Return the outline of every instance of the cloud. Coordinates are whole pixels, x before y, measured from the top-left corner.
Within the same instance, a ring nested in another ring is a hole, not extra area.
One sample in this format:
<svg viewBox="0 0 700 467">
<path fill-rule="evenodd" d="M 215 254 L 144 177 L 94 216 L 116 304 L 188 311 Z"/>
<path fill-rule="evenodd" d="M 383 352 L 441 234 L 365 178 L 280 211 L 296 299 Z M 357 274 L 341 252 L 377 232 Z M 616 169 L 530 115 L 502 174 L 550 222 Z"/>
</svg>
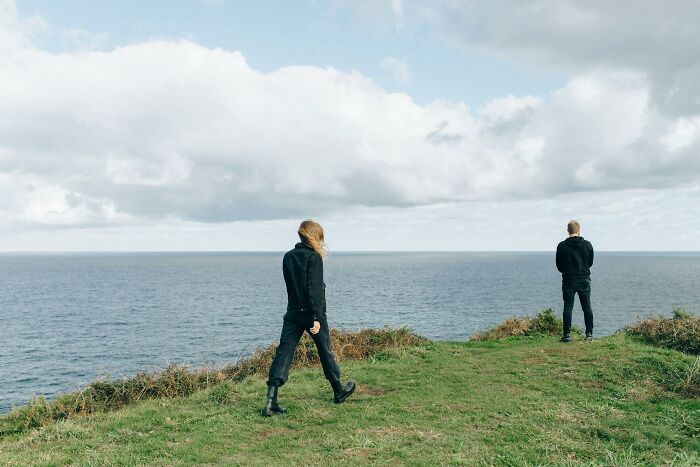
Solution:
<svg viewBox="0 0 700 467">
<path fill-rule="evenodd" d="M 697 250 L 700 221 L 696 206 L 700 205 L 700 191 L 696 188 L 673 190 L 622 190 L 607 192 L 565 194 L 544 199 L 529 199 L 506 202 L 500 200 L 438 204 L 397 209 L 386 207 L 352 207 L 317 218 L 324 226 L 331 253 L 329 261 L 334 262 L 334 252 L 346 250 L 359 251 L 398 250 L 551 251 L 566 235 L 566 221 L 575 217 L 581 222 L 583 236 L 592 241 L 597 251 L 614 250 L 620 251 L 661 250 L 682 251 Z M 120 223 L 91 229 L 66 226 L 59 229 L 43 229 L 0 231 L 4 251 L 82 251 L 86 250 L 141 251 L 188 251 L 195 250 L 218 251 L 284 251 L 297 241 L 296 230 L 300 219 L 278 220 L 216 224 L 184 221 L 152 221 L 145 224 Z"/>
<path fill-rule="evenodd" d="M 655 106 L 671 116 L 687 116 L 700 113 L 700 29 L 696 26 L 700 20 L 700 3 L 693 0 L 680 0 L 673 2 L 660 2 L 652 0 L 589 1 L 563 0 L 498 0 L 489 2 L 438 0 L 429 4 L 407 0 L 400 24 L 428 24 L 449 41 L 471 49 L 481 50 L 537 67 L 550 67 L 574 77 L 602 70 L 641 73 L 648 80 L 651 100 Z M 399 22 L 394 14 L 386 14 L 385 20 Z"/>
<path fill-rule="evenodd" d="M 427 3 L 414 0 L 404 0 L 399 15 L 391 7 L 391 1 L 373 1 L 374 24 L 380 23 L 380 14 L 383 22 L 406 29 L 428 26 L 448 43 L 469 49 L 493 54 L 538 68 L 545 67 L 563 72 L 572 78 L 598 72 L 639 73 L 648 81 L 650 104 L 671 117 L 691 117 L 700 113 L 700 27 L 700 2 L 689 0 L 662 2 L 651 0 L 588 1 L 566 0 L 495 0 L 491 2 L 440 0 Z M 346 6 L 361 13 L 369 8 L 363 3 L 346 2 Z"/>
<path fill-rule="evenodd" d="M 18 47 L 26 46 L 28 42 L 27 36 L 32 25 L 37 21 L 24 22 L 20 22 L 17 17 L 17 12 L 14 0 L 0 0 L 0 61 L 4 57 L 8 57 L 11 51 Z"/>
<path fill-rule="evenodd" d="M 425 141 L 434 144 L 456 144 L 463 140 L 464 136 L 457 132 L 450 132 L 448 128 L 450 123 L 446 121 L 442 121 L 436 128 L 425 136 Z"/>
<path fill-rule="evenodd" d="M 109 38 L 107 34 L 104 33 L 96 34 L 80 29 L 68 29 L 65 33 L 70 39 L 73 44 L 80 50 L 86 51 L 89 50 L 95 50 L 106 44 Z"/>
<path fill-rule="evenodd" d="M 361 18 L 378 23 L 382 22 L 386 24 L 387 17 L 392 21 L 399 23 L 403 20 L 405 13 L 405 0 L 331 0 L 331 3 L 339 7 L 349 7 L 354 11 L 358 13 Z"/>
<path fill-rule="evenodd" d="M 405 60 L 400 59 L 393 57 L 386 57 L 380 61 L 379 66 L 382 68 L 388 69 L 392 74 L 395 80 L 403 84 L 408 83 L 412 77 L 412 73 L 408 64 Z"/>
<path fill-rule="evenodd" d="M 0 210 L 2 217 L 1 226 L 11 219 L 16 225 L 25 226 L 37 225 L 44 226 L 101 225 L 129 222 L 128 216 L 118 214 L 113 203 L 109 200 L 89 198 L 83 195 L 69 191 L 61 186 L 31 174 L 6 172 L 0 174 L 0 197 L 3 201 Z"/>
<path fill-rule="evenodd" d="M 0 206 L 5 226 L 112 226 L 143 222 L 219 223 L 333 215 L 351 210 L 397 209 L 408 210 L 453 205 L 483 206 L 592 192 L 613 193 L 617 190 L 669 189 L 698 183 L 698 123 L 694 117 L 671 115 L 656 106 L 654 77 L 643 70 L 592 67 L 572 77 L 566 86 L 547 97 L 505 96 L 475 110 L 462 103 L 438 101 L 419 106 L 407 94 L 387 92 L 360 73 L 312 66 L 288 66 L 265 74 L 252 68 L 241 53 L 204 47 L 189 41 L 150 41 L 106 51 L 82 50 L 70 53 L 50 53 L 33 45 L 11 2 L 0 0 L 0 37 L 7 38 L 0 61 Z"/>
</svg>

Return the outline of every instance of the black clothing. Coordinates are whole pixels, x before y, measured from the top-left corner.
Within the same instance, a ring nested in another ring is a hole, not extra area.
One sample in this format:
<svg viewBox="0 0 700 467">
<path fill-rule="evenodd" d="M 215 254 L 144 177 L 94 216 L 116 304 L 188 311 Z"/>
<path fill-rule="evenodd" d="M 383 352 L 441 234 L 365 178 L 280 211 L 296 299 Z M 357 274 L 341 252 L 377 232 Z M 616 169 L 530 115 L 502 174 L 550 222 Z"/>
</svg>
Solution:
<svg viewBox="0 0 700 467">
<path fill-rule="evenodd" d="M 350 382 L 343 384 L 339 381 L 331 382 L 334 393 L 334 402 L 337 404 L 344 402 L 347 398 L 353 394 L 356 388 L 355 382 Z"/>
<path fill-rule="evenodd" d="M 268 386 L 268 391 L 266 403 L 264 407 L 261 412 L 262 416 L 268 417 L 272 416 L 276 414 L 283 414 L 287 412 L 287 410 L 279 405 L 277 400 L 278 394 L 278 386 Z"/>
<path fill-rule="evenodd" d="M 283 259 L 283 273 L 286 285 L 288 297 L 287 316 L 299 323 L 305 323 L 309 328 L 313 326 L 313 321 L 317 321 L 326 314 L 325 285 L 323 281 L 323 261 L 320 254 L 304 243 L 296 243 L 295 248 L 286 253 Z"/>
<path fill-rule="evenodd" d="M 275 356 L 269 371 L 268 386 L 281 386 L 285 384 L 288 378 L 288 374 L 296 347 L 304 331 L 308 331 L 308 326 L 292 318 L 288 312 L 284 318 L 284 322 L 281 334 L 280 342 L 277 348 Z M 340 370 L 332 354 L 328 323 L 324 314 L 319 320 L 321 326 L 318 334 L 309 334 L 316 345 L 326 379 L 333 384 L 340 381 Z"/>
<path fill-rule="evenodd" d="M 592 335 L 593 329 L 593 314 L 591 306 L 591 289 L 590 268 L 593 264 L 594 251 L 590 242 L 579 236 L 574 236 L 566 239 L 558 244 L 556 255 L 556 267 L 562 274 L 562 288 L 564 305 L 563 316 L 563 333 L 565 337 L 570 335 L 573 305 L 577 293 L 583 310 L 586 330 L 586 335 Z"/>
<path fill-rule="evenodd" d="M 340 371 L 332 353 L 328 323 L 326 317 L 325 285 L 323 281 L 323 262 L 320 254 L 304 243 L 296 243 L 295 248 L 286 253 L 283 259 L 283 271 L 288 297 L 288 304 L 279 344 L 269 372 L 268 385 L 281 386 L 286 383 L 295 349 L 304 331 L 308 332 L 316 345 L 326 378 L 332 383 L 340 380 Z M 312 334 L 308 331 L 313 325 L 313 321 L 320 322 L 320 330 L 316 335 Z"/>
<path fill-rule="evenodd" d="M 580 303 L 583 310 L 586 330 L 586 336 L 592 335 L 593 329 L 593 315 L 590 298 L 591 292 L 590 280 L 586 281 L 581 281 L 576 285 L 571 286 L 565 283 L 562 286 L 564 304 L 563 319 L 563 336 L 569 336 L 571 327 L 573 306 L 574 306 L 575 295 L 578 294 Z"/>
<path fill-rule="evenodd" d="M 563 283 L 575 283 L 586 279 L 590 279 L 590 268 L 593 264 L 594 255 L 594 251 L 590 242 L 579 236 L 574 236 L 566 239 L 558 244 L 556 255 L 556 264 L 557 268 L 562 274 Z"/>
</svg>

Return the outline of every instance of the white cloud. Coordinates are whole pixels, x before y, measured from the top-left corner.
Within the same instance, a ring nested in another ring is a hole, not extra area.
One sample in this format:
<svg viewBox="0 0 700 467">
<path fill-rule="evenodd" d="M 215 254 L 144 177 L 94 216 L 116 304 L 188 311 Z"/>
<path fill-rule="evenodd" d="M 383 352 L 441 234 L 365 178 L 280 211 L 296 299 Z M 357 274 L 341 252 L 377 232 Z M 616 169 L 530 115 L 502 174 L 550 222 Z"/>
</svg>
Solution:
<svg viewBox="0 0 700 467">
<path fill-rule="evenodd" d="M 428 24 L 449 41 L 468 48 L 499 54 L 503 57 L 538 67 L 544 66 L 556 69 L 574 77 L 602 70 L 642 73 L 648 81 L 652 103 L 670 116 L 687 116 L 700 113 L 700 27 L 700 2 L 689 0 L 666 2 L 651 0 L 586 1 L 568 0 L 496 0 L 487 2 L 446 0 L 438 0 L 429 3 L 407 0 L 400 24 Z M 384 19 L 398 21 L 393 14 L 387 14 Z"/>
<path fill-rule="evenodd" d="M 408 64 L 405 60 L 400 59 L 393 57 L 385 57 L 380 61 L 379 66 L 386 69 L 390 70 L 395 80 L 403 84 L 408 83 L 412 77 L 412 73 Z"/>
<path fill-rule="evenodd" d="M 88 198 L 83 195 L 71 192 L 60 186 L 38 176 L 19 172 L 0 173 L 0 199 L 4 200 L 0 208 L 0 213 L 3 220 L 0 224 L 7 226 L 9 219 L 22 226 L 32 225 L 49 226 L 92 225 L 97 224 L 108 225 L 117 222 L 129 221 L 128 216 L 117 214 L 114 203 L 109 200 Z"/>
<path fill-rule="evenodd" d="M 27 28 L 31 25 L 29 24 L 20 22 L 17 17 L 17 12 L 14 0 L 0 0 L 0 60 L 6 59 L 10 57 L 10 53 L 16 48 L 25 45 L 28 41 L 26 37 Z"/>
<path fill-rule="evenodd" d="M 405 0 L 331 0 L 332 3 L 338 6 L 349 6 L 355 11 L 359 13 L 362 18 L 375 22 L 384 22 L 388 16 L 392 21 L 400 23 L 403 19 L 405 14 Z"/>
<path fill-rule="evenodd" d="M 472 222 L 468 208 L 505 219 L 521 206 L 529 210 L 548 199 L 585 199 L 584 192 L 606 193 L 597 199 L 615 199 L 617 190 L 674 189 L 679 186 L 697 186 L 700 167 L 696 117 L 674 116 L 656 106 L 654 77 L 643 70 L 593 67 L 575 75 L 565 87 L 546 97 L 506 96 L 475 110 L 462 103 L 439 101 L 420 106 L 404 93 L 388 93 L 360 73 L 310 66 L 290 66 L 266 74 L 251 68 L 241 53 L 207 48 L 188 41 L 152 41 L 100 52 L 49 53 L 32 45 L 10 1 L 0 0 L 0 39 L 7 38 L 4 58 L 0 58 L 0 208 L 6 229 L 34 226 L 114 226 L 144 223 L 222 223 L 324 216 L 329 219 L 354 210 L 362 220 L 378 210 L 398 225 L 426 211 L 446 215 L 457 205 L 462 217 L 449 222 L 459 231 L 459 222 Z M 490 231 L 486 217 L 473 220 L 483 233 Z M 579 12 L 575 24 L 600 20 Z"/>
<path fill-rule="evenodd" d="M 662 141 L 666 147 L 670 152 L 674 152 L 691 147 L 697 143 L 700 138 L 700 116 L 692 118 L 681 118 L 669 127 L 668 132 L 662 137 Z"/>
<path fill-rule="evenodd" d="M 527 96 L 520 98 L 510 95 L 505 97 L 493 99 L 479 110 L 480 116 L 487 120 L 492 122 L 503 121 L 510 121 L 523 113 L 531 111 L 540 105 L 541 100 L 532 96 Z"/>
<path fill-rule="evenodd" d="M 645 81 L 634 76 L 597 74 L 576 78 L 546 102 L 531 97 L 498 99 L 473 114 L 465 105 L 440 101 L 420 107 L 404 94 L 388 94 L 360 74 L 298 65 L 263 74 L 252 69 L 241 54 L 210 49 L 188 42 L 157 41 L 120 48 L 107 52 L 53 54 L 30 48 L 3 68 L 0 107 L 4 115 L 13 115 L 0 126 L 4 153 L 1 169 L 33 173 L 64 189 L 89 197 L 112 200 L 119 211 L 127 215 L 217 221 L 293 216 L 312 210 L 323 212 L 350 205 L 403 206 L 506 196 L 536 196 L 573 190 L 602 189 L 618 186 L 646 186 L 649 177 L 658 177 L 657 165 L 669 162 L 649 152 L 646 167 L 632 180 L 619 168 L 625 153 L 644 138 L 656 147 L 669 122 L 650 122 Z M 576 176 L 581 166 L 598 177 Z M 657 183 L 673 185 L 679 178 L 670 177 Z"/>
<path fill-rule="evenodd" d="M 623 190 L 608 192 L 564 194 L 545 199 L 465 202 L 412 207 L 403 209 L 354 207 L 316 218 L 324 225 L 333 260 L 334 252 L 346 250 L 402 250 L 551 251 L 565 236 L 566 221 L 575 217 L 582 223 L 582 235 L 592 241 L 597 250 L 661 250 L 684 251 L 698 249 L 700 191 L 696 188 L 670 191 L 648 190 Z M 3 249 L 14 251 L 73 251 L 96 250 L 135 251 L 229 250 L 284 251 L 297 241 L 296 230 L 300 219 L 208 224 L 183 221 L 152 221 L 145 224 L 123 223 L 104 226 L 98 229 L 73 228 L 0 231 Z"/>
<path fill-rule="evenodd" d="M 77 29 L 69 29 L 65 32 L 72 42 L 76 45 L 78 49 L 85 51 L 98 49 L 106 43 L 109 37 L 104 33 L 95 34 L 81 29 Z"/>
</svg>

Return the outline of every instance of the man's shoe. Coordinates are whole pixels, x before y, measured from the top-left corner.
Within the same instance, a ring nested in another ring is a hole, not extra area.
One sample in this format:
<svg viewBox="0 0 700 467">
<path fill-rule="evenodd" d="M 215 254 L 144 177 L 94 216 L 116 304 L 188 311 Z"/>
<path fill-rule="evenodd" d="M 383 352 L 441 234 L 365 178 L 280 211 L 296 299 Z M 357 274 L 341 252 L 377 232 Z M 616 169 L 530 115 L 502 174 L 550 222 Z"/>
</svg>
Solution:
<svg viewBox="0 0 700 467">
<path fill-rule="evenodd" d="M 331 383 L 334 393 L 334 401 L 337 405 L 343 402 L 355 391 L 356 386 L 354 382 L 350 381 L 343 385 L 340 381 L 335 381 Z"/>
<path fill-rule="evenodd" d="M 590 342 L 591 340 L 592 342 L 593 338 L 592 333 L 587 333 L 585 337 L 585 340 Z"/>
<path fill-rule="evenodd" d="M 570 335 L 564 335 L 560 340 L 560 342 L 566 343 L 570 343 L 571 342 L 571 338 Z"/>
<path fill-rule="evenodd" d="M 266 403 L 264 407 L 261 412 L 261 415 L 265 417 L 269 417 L 277 413 L 282 413 L 275 410 L 278 388 L 277 386 L 268 386 L 267 398 Z M 277 409 L 281 409 L 278 405 Z"/>
</svg>

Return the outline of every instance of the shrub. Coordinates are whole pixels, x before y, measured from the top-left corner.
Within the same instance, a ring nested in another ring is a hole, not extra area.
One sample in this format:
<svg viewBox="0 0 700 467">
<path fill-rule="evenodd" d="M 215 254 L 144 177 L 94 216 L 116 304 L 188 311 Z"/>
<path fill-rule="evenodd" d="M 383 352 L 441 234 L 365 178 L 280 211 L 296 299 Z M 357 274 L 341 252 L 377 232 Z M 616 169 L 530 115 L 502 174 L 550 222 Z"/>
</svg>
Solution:
<svg viewBox="0 0 700 467">
<path fill-rule="evenodd" d="M 540 311 L 533 317 L 528 316 L 520 317 L 514 317 L 503 322 L 491 329 L 471 336 L 470 340 L 481 341 L 501 339 L 511 337 L 516 337 L 540 335 L 561 335 L 563 328 L 563 322 L 557 317 L 552 309 L 548 308 Z"/>
<path fill-rule="evenodd" d="M 700 356 L 698 356 L 693 364 L 688 369 L 685 373 L 680 376 L 680 382 L 675 390 L 677 392 L 683 395 L 694 397 L 700 397 Z"/>
<path fill-rule="evenodd" d="M 688 319 L 693 318 L 693 315 L 689 312 L 682 308 L 678 307 L 677 307 L 673 309 L 672 313 L 672 317 L 675 319 Z"/>
<path fill-rule="evenodd" d="M 643 319 L 623 329 L 625 333 L 640 341 L 653 345 L 696 355 L 700 354 L 700 317 L 695 316 L 682 309 L 678 308 L 673 311 L 673 317 L 656 316 Z"/>
<path fill-rule="evenodd" d="M 238 382 L 254 374 L 265 374 L 269 368 L 276 349 L 276 343 L 264 348 L 259 348 L 250 356 L 221 368 L 209 368 L 191 369 L 176 365 L 170 365 L 162 371 L 150 373 L 142 372 L 130 377 L 112 381 L 107 379 L 94 381 L 79 392 L 61 395 L 50 401 L 43 398 L 35 398 L 26 405 L 0 418 L 0 436 L 40 427 L 50 422 L 75 416 L 116 410 L 135 402 L 148 399 L 186 397 L 199 390 L 217 385 L 225 381 Z M 380 329 L 369 329 L 353 332 L 331 329 L 333 351 L 338 361 L 366 358 L 374 354 L 395 348 L 425 344 L 429 341 L 405 328 L 397 329 L 384 328 Z M 307 367 L 319 363 L 318 354 L 312 339 L 306 333 L 299 343 L 292 363 L 292 367 Z M 214 399 L 227 400 L 227 390 L 223 389 L 211 395 Z"/>
</svg>

